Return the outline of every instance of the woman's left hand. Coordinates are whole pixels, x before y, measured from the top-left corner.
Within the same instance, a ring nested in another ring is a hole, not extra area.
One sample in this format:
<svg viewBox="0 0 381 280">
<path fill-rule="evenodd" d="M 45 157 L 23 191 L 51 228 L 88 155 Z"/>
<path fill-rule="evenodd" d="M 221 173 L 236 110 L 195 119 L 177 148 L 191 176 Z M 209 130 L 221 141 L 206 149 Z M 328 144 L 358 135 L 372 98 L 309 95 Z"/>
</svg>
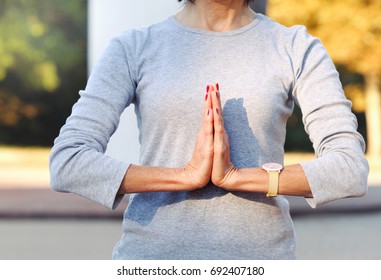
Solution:
<svg viewBox="0 0 381 280">
<path fill-rule="evenodd" d="M 223 112 L 220 99 L 219 84 L 210 85 L 213 90 L 212 96 L 212 100 L 214 131 L 214 150 L 213 165 L 211 177 L 211 182 L 215 185 L 228 190 L 233 190 L 234 183 L 238 170 L 231 161 L 230 156 L 230 145 L 228 135 L 224 127 Z"/>
</svg>

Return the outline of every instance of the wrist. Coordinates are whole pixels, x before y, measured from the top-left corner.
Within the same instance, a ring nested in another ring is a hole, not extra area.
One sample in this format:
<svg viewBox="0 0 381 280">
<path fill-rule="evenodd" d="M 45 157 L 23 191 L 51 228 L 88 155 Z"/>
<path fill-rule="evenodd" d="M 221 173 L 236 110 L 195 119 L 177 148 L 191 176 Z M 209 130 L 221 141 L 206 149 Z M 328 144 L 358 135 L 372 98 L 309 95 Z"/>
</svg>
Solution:
<svg viewBox="0 0 381 280">
<path fill-rule="evenodd" d="M 230 191 L 256 192 L 259 193 L 267 193 L 267 173 L 261 168 L 235 168 L 235 172 L 230 175 L 229 180 L 226 180 L 220 187 Z"/>
<path fill-rule="evenodd" d="M 190 190 L 193 186 L 189 183 L 188 178 L 184 172 L 183 168 L 165 168 L 159 167 L 143 166 L 131 165 L 127 171 L 123 180 L 120 187 L 118 194 L 132 193 L 151 192 L 179 191 Z"/>
<path fill-rule="evenodd" d="M 265 171 L 261 168 L 242 168 L 244 169 L 240 169 L 240 181 L 241 189 L 244 191 L 260 193 L 267 193 L 267 180 L 268 182 L 267 172 Z"/>
<path fill-rule="evenodd" d="M 283 168 L 282 164 L 276 163 L 265 163 L 262 167 L 262 169 L 266 171 L 268 175 L 268 188 L 267 197 L 275 197 L 278 195 L 279 191 L 279 177 L 280 173 Z"/>
<path fill-rule="evenodd" d="M 178 168 L 176 169 L 177 173 L 177 177 L 179 181 L 179 187 L 180 185 L 183 191 L 190 191 L 198 189 L 204 187 L 211 180 L 205 178 L 203 179 L 195 174 L 196 173 L 197 173 L 191 166 L 187 165 L 186 167 L 182 168 Z"/>
</svg>

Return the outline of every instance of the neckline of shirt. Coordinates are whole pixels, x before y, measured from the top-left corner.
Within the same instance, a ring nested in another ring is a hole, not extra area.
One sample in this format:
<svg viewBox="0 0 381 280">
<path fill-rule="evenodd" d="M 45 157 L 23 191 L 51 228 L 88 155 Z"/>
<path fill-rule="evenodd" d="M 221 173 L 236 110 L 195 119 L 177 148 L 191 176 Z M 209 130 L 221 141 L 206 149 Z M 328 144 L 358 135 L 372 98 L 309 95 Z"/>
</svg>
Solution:
<svg viewBox="0 0 381 280">
<path fill-rule="evenodd" d="M 174 25 L 177 28 L 184 31 L 197 34 L 209 36 L 223 37 L 239 35 L 248 31 L 255 27 L 258 23 L 259 24 L 263 16 L 262 14 L 256 13 L 256 15 L 252 22 L 251 22 L 247 25 L 241 28 L 233 30 L 220 32 L 205 30 L 192 28 L 184 25 L 177 21 L 177 20 L 174 15 L 169 18 L 170 23 Z"/>
</svg>

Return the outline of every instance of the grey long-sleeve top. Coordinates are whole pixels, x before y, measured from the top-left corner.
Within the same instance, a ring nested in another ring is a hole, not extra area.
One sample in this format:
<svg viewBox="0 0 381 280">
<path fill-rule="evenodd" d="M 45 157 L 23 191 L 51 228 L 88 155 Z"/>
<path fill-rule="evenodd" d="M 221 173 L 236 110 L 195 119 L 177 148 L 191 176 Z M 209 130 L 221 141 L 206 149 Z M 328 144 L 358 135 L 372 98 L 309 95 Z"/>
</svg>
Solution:
<svg viewBox="0 0 381 280">
<path fill-rule="evenodd" d="M 226 129 L 231 142 L 231 159 L 238 168 L 258 167 L 267 162 L 283 163 L 286 123 L 296 103 L 301 107 L 305 129 L 309 135 L 316 153 L 316 159 L 301 163 L 314 197 L 307 200 L 313 208 L 340 198 L 364 195 L 367 188 L 368 164 L 364 157 L 364 141 L 357 131 L 357 122 L 351 111 L 351 103 L 345 98 L 337 72 L 325 49 L 319 40 L 307 34 L 305 28 L 300 26 L 287 28 L 258 13 L 255 20 L 249 25 L 237 30 L 219 33 L 190 29 L 178 23 L 174 17 L 146 28 L 128 31 L 112 39 L 104 54 L 93 70 L 85 90 L 80 92 L 80 97 L 54 145 L 50 156 L 51 185 L 56 191 L 72 192 L 95 201 L 109 208 L 115 208 L 122 197 L 116 194 L 129 164 L 111 158 L 104 154 L 110 137 L 118 126 L 120 115 L 127 106 L 134 103 L 140 132 L 140 162 L 143 166 L 182 167 L 190 160 L 201 122 L 205 85 L 219 81 Z M 124 216 L 123 229 L 124 233 L 112 256 L 116 259 L 254 259 L 295 258 L 295 238 L 287 200 L 281 196 L 270 198 L 258 193 L 229 192 L 209 184 L 205 188 L 188 192 L 167 192 L 132 194 Z"/>
</svg>

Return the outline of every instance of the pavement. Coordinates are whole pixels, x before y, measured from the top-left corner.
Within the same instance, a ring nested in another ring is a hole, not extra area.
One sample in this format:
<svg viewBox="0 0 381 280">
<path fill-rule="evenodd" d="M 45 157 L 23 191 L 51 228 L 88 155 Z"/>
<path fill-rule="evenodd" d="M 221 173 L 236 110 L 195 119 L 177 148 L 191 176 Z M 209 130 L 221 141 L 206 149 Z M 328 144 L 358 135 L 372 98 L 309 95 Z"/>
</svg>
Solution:
<svg viewBox="0 0 381 280">
<path fill-rule="evenodd" d="M 4 219 L 47 218 L 57 219 L 61 218 L 72 219 L 99 219 L 103 218 L 112 219 L 118 219 L 122 218 L 124 209 L 128 206 L 128 196 L 126 196 L 116 210 L 112 211 L 103 206 L 73 194 L 65 193 L 59 193 L 46 189 L 2 189 L 0 192 L 0 218 Z M 361 198 L 349 198 L 325 205 L 316 209 L 312 209 L 307 203 L 305 199 L 300 197 L 287 197 L 290 203 L 290 207 L 291 215 L 312 215 L 330 213 L 356 213 L 381 211 L 381 187 L 370 187 L 367 195 Z"/>
<path fill-rule="evenodd" d="M 44 189 L 4 189 L 0 190 L 0 218 L 7 219 L 41 218 L 48 218 L 55 219 L 64 218 L 68 219 L 72 218 L 79 219 L 105 218 L 116 219 L 121 218 L 128 203 L 127 199 L 124 199 L 117 209 L 114 211 L 109 210 L 103 206 L 76 195 L 68 193 L 58 193 L 48 189 Z"/>
<path fill-rule="evenodd" d="M 54 192 L 48 189 L 1 189 L 0 194 L 0 260 L 107 260 L 111 259 L 112 250 L 122 235 L 122 214 L 129 201 L 125 198 L 114 212 L 102 206 L 72 194 Z M 367 195 L 362 198 L 351 198 L 323 206 L 317 209 L 311 209 L 303 198 L 288 197 L 290 203 L 297 240 L 296 252 L 299 260 L 381 260 L 381 187 L 371 187 Z"/>
</svg>

